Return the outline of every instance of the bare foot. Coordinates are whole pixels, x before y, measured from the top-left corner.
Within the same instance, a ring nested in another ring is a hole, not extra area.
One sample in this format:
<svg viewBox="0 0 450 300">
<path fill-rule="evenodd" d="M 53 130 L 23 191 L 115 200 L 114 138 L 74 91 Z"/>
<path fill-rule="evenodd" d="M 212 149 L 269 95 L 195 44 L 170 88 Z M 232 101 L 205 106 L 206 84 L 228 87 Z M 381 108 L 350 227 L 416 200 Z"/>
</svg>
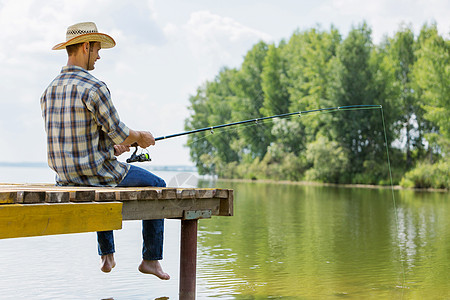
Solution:
<svg viewBox="0 0 450 300">
<path fill-rule="evenodd" d="M 106 272 L 104 273 L 109 273 L 116 265 L 114 258 L 114 254 L 112 252 L 111 254 L 103 255 L 101 257 L 101 271 Z"/>
<path fill-rule="evenodd" d="M 138 270 L 143 273 L 146 274 L 150 274 L 154 275 L 163 280 L 169 280 L 170 276 L 166 273 L 163 270 L 158 260 L 142 260 L 141 264 L 139 266 Z"/>
</svg>

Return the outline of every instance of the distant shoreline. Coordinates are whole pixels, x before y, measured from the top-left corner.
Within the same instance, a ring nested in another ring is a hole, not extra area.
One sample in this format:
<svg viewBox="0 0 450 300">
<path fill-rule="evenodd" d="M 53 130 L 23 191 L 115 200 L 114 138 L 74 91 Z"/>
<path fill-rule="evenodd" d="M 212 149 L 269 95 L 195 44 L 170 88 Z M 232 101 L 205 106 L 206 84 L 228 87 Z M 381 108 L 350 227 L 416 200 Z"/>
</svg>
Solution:
<svg viewBox="0 0 450 300">
<path fill-rule="evenodd" d="M 348 188 L 384 189 L 391 189 L 390 185 L 381 186 L 383 185 L 357 184 L 344 184 L 326 183 L 307 181 L 294 181 L 282 180 L 260 179 L 253 180 L 251 179 L 228 179 L 219 177 L 214 180 L 228 182 L 259 183 L 270 183 L 290 185 L 319 186 L 341 187 Z M 184 172 L 198 172 L 195 166 L 154 166 L 147 164 L 135 164 L 150 171 Z M 47 163 L 39 162 L 0 162 L 0 167 L 37 168 L 48 168 Z M 443 189 L 425 188 L 427 189 L 411 188 L 407 188 L 397 185 L 393 186 L 393 190 L 407 190 L 433 192 L 449 192 L 449 190 Z"/>
<path fill-rule="evenodd" d="M 41 168 L 48 167 L 47 163 L 43 162 L 0 162 L 0 167 L 26 167 L 37 168 Z"/>
<path fill-rule="evenodd" d="M 306 181 L 293 181 L 281 180 L 259 179 L 254 180 L 250 179 L 230 179 L 218 178 L 217 181 L 232 182 L 260 183 L 272 183 L 289 185 L 322 186 L 338 187 L 349 188 L 355 188 L 378 189 L 391 189 L 392 187 L 389 185 L 385 186 L 381 185 L 359 184 L 344 184 L 326 183 Z M 394 190 L 408 190 L 425 192 L 450 192 L 446 189 L 422 188 L 423 189 L 415 188 L 406 188 L 396 184 L 393 188 Z"/>
</svg>

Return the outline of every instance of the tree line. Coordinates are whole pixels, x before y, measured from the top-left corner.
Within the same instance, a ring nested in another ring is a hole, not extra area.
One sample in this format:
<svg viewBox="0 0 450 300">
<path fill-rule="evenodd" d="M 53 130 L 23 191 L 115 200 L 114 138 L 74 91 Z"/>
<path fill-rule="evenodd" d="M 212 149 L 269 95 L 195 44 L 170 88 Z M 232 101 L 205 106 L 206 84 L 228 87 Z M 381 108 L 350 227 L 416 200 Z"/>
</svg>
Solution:
<svg viewBox="0 0 450 300">
<path fill-rule="evenodd" d="M 334 26 L 325 31 L 321 27 L 295 31 L 288 40 L 283 40 L 276 45 L 260 41 L 247 52 L 239 68 L 222 68 L 215 78 L 198 87 L 195 95 L 190 96 L 190 115 L 185 121 L 185 129 L 189 130 L 238 121 L 291 112 L 350 105 L 382 105 L 385 122 L 385 131 L 382 122 L 381 109 L 347 111 L 316 114 L 239 127 L 224 132 L 189 135 L 188 142 L 191 157 L 200 174 L 214 174 L 224 178 L 241 178 L 364 184 L 390 184 L 387 157 L 389 153 L 394 183 L 409 187 L 433 188 L 449 188 L 450 166 L 448 157 L 450 146 L 450 40 L 438 33 L 437 24 L 424 24 L 416 37 L 410 26 L 402 25 L 392 37 L 386 36 L 377 46 L 372 40 L 370 28 L 365 22 L 352 28 L 345 39 Z"/>
</svg>

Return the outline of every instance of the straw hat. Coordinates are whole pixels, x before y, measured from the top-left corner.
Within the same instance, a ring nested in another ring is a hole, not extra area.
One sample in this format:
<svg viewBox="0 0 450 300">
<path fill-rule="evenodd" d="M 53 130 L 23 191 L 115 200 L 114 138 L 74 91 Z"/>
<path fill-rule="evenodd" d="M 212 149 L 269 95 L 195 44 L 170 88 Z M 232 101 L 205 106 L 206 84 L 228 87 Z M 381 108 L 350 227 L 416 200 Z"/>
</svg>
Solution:
<svg viewBox="0 0 450 300">
<path fill-rule="evenodd" d="M 95 23 L 91 22 L 85 22 L 72 25 L 68 27 L 66 35 L 66 42 L 60 43 L 54 46 L 51 50 L 58 50 L 65 49 L 67 46 L 80 43 L 89 42 L 101 42 L 101 49 L 111 48 L 115 46 L 115 42 L 113 38 L 108 35 L 103 33 L 99 33 Z"/>
</svg>

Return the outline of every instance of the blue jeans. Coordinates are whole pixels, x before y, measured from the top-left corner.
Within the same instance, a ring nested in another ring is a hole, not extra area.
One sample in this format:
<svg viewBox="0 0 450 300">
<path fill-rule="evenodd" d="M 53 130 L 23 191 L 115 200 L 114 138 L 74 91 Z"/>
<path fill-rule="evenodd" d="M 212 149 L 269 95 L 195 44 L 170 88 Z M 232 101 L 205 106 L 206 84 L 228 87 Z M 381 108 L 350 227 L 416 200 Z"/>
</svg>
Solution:
<svg viewBox="0 0 450 300">
<path fill-rule="evenodd" d="M 163 248 L 164 219 L 158 219 L 156 220 L 143 220 L 142 225 L 143 245 L 142 256 L 144 260 L 162 260 Z M 159 177 L 144 169 L 131 165 L 131 167 L 127 174 L 117 187 L 143 187 L 148 186 L 161 187 L 165 187 L 166 185 L 165 181 Z M 113 231 L 104 231 L 100 232 L 97 232 L 98 250 L 99 255 L 103 255 L 110 254 L 115 252 Z"/>
</svg>

